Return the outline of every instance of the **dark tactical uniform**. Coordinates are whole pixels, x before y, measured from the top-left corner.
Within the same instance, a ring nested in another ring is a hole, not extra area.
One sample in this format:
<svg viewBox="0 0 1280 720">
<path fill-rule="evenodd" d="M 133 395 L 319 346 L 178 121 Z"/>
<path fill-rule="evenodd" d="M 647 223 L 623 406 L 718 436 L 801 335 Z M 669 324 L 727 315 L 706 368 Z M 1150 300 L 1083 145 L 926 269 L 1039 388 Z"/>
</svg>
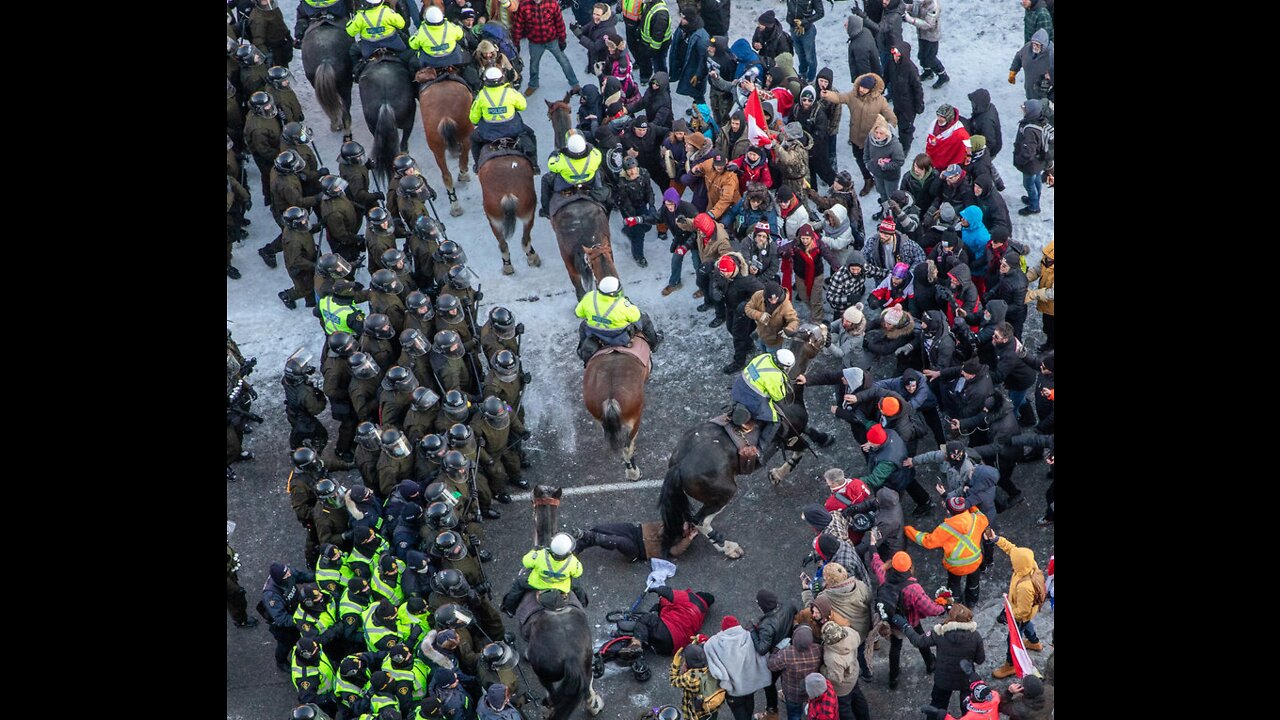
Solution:
<svg viewBox="0 0 1280 720">
<path fill-rule="evenodd" d="M 240 566 L 238 556 L 228 542 L 227 547 L 227 607 L 232 620 L 238 626 L 248 626 L 249 617 L 247 613 L 247 602 L 246 591 L 240 585 L 238 579 L 238 570 Z M 257 624 L 256 619 L 253 625 Z"/>
<path fill-rule="evenodd" d="M 299 523 L 307 530 L 304 553 L 308 565 L 314 566 L 319 556 L 319 545 L 316 531 L 312 516 L 312 510 L 317 499 L 314 489 L 315 485 L 319 478 L 307 472 L 299 470 L 294 470 L 287 482 L 287 489 L 290 499 L 291 506 Z"/>
<path fill-rule="evenodd" d="M 318 258 L 318 249 L 314 236 L 309 230 L 286 227 L 282 233 L 282 246 L 286 271 L 294 284 L 292 288 L 285 291 L 285 297 L 289 300 L 294 301 L 304 299 L 306 307 L 316 307 L 316 300 L 313 291 L 315 279 L 315 265 Z"/>
<path fill-rule="evenodd" d="M 270 202 L 272 215 L 277 224 L 282 230 L 286 228 L 283 218 L 283 212 L 292 205 L 307 210 L 315 208 L 317 204 L 317 198 L 304 194 L 302 182 L 297 174 L 280 172 L 272 165 L 270 171 Z M 279 248 L 271 247 L 272 252 L 278 252 Z"/>
<path fill-rule="evenodd" d="M 378 461 L 377 470 L 378 482 L 376 486 L 380 497 L 385 498 L 389 497 L 399 482 L 411 478 L 414 461 L 414 457 L 412 452 L 402 457 L 395 457 L 384 451 Z"/>
<path fill-rule="evenodd" d="M 462 558 L 453 560 L 437 553 L 433 544 L 433 556 L 436 557 L 442 569 L 454 569 L 462 573 L 475 595 L 475 599 L 452 599 L 452 601 L 464 604 L 475 612 L 477 621 L 489 637 L 502 637 L 504 630 L 498 610 L 489 599 L 488 589 L 484 582 L 480 560 L 470 551 Z M 431 596 L 448 596 L 436 591 Z M 480 593 L 476 588 L 486 589 L 485 593 Z"/>
<path fill-rule="evenodd" d="M 427 356 L 432 371 L 439 382 L 439 391 L 442 396 L 451 390 L 458 390 L 466 395 L 471 393 L 472 379 L 468 363 L 465 357 L 459 358 L 448 357 L 437 352 L 433 349 Z M 444 426 L 445 430 L 456 421 L 451 420 Z"/>
<path fill-rule="evenodd" d="M 240 240 L 240 230 L 242 225 L 244 210 L 252 200 L 247 190 L 235 177 L 229 175 L 227 179 L 227 264 L 230 265 L 232 260 L 232 245 Z"/>
<path fill-rule="evenodd" d="M 511 432 L 510 413 L 507 413 L 507 421 L 504 427 L 494 427 L 483 413 L 477 413 L 471 425 L 478 447 L 478 459 L 480 469 L 488 480 L 489 488 L 494 496 L 502 496 L 508 493 L 507 484 L 520 479 L 521 473 L 518 452 L 510 446 L 520 438 Z"/>
<path fill-rule="evenodd" d="M 318 195 L 322 189 L 319 183 L 320 178 L 327 173 L 322 173 L 316 154 L 308 144 L 302 143 L 290 143 L 282 136 L 278 152 L 292 151 L 298 154 L 304 161 L 305 167 L 302 172 L 303 178 L 303 188 L 307 195 Z"/>
<path fill-rule="evenodd" d="M 504 339 L 492 325 L 491 321 L 480 327 L 480 344 L 483 355 L 487 363 L 491 364 L 495 355 L 503 350 L 509 350 L 518 357 L 520 353 L 520 341 L 513 329 L 510 337 Z"/>
<path fill-rule="evenodd" d="M 385 251 L 396 247 L 396 238 L 392 227 L 388 221 L 388 227 L 384 229 L 372 223 L 367 224 L 364 236 L 367 264 L 370 275 L 383 268 L 381 257 Z"/>
<path fill-rule="evenodd" d="M 227 133 L 234 143 L 233 149 L 235 153 L 241 153 L 245 151 L 244 136 L 245 117 L 241 102 L 232 83 L 228 81 L 227 100 Z M 238 177 L 238 172 L 234 175 Z"/>
<path fill-rule="evenodd" d="M 399 328 L 403 326 L 406 309 L 403 299 L 395 293 L 387 293 L 370 290 L 369 299 L 370 313 L 381 313 L 387 315 L 393 328 Z"/>
<path fill-rule="evenodd" d="M 416 386 L 401 390 L 395 389 L 389 377 L 384 377 L 380 394 L 380 413 L 381 425 L 385 427 L 390 426 L 401 427 L 404 421 L 404 417 L 412 402 L 412 392 Z"/>
<path fill-rule="evenodd" d="M 302 122 L 305 118 L 302 108 L 294 90 L 290 87 L 283 88 L 269 87 L 264 90 L 271 95 L 279 111 L 284 124 L 291 122 Z"/>
<path fill-rule="evenodd" d="M 297 448 L 306 445 L 316 450 L 317 454 L 321 454 L 328 443 L 328 433 L 318 417 L 326 408 L 325 394 L 307 382 L 300 382 L 295 386 L 283 381 L 285 399 L 286 415 L 291 427 L 288 447 Z"/>
<path fill-rule="evenodd" d="M 363 219 L 353 202 L 344 194 L 334 198 L 322 194 L 319 204 L 319 213 L 328 235 L 328 240 L 331 251 L 354 264 L 358 258 L 361 248 L 361 241 L 357 234 Z"/>
<path fill-rule="evenodd" d="M 347 359 L 326 351 L 321 368 L 325 394 L 328 398 L 332 418 L 340 424 L 334 452 L 340 457 L 350 454 L 354 443 L 355 429 L 358 422 L 355 415 L 348 390 L 352 376 Z"/>
<path fill-rule="evenodd" d="M 377 375 L 368 379 L 361 379 L 353 374 L 348 387 L 349 396 L 356 419 L 357 424 L 367 421 L 377 423 L 378 417 L 380 387 L 382 379 L 386 375 L 384 370 Z M 357 459 L 361 456 L 358 448 L 356 452 Z"/>
<path fill-rule="evenodd" d="M 369 168 L 363 163 L 350 163 L 340 162 L 338 175 L 348 183 L 346 193 L 353 201 L 362 214 L 377 204 L 377 197 L 370 190 Z"/>
<path fill-rule="evenodd" d="M 282 11 L 277 7 L 273 9 L 266 9 L 260 6 L 254 6 L 249 16 L 246 26 L 246 34 L 251 43 L 269 54 L 270 65 L 288 66 L 293 56 L 292 38 L 283 18 Z"/>
<path fill-rule="evenodd" d="M 312 509 L 312 520 L 319 544 L 334 544 L 346 550 L 350 549 L 350 542 L 343 540 L 342 535 L 350 529 L 350 516 L 345 506 L 340 501 L 337 507 L 332 507 L 323 499 L 318 499 Z"/>
<path fill-rule="evenodd" d="M 373 333 L 367 322 L 361 338 L 361 352 L 369 354 L 383 371 L 381 375 L 385 377 L 385 369 L 389 369 L 394 364 L 396 347 L 393 341 L 377 338 Z"/>
<path fill-rule="evenodd" d="M 250 112 L 244 121 L 243 140 L 260 172 L 264 202 L 269 204 L 271 200 L 270 180 L 274 161 L 278 154 L 281 140 L 282 123 L 277 115 L 263 116 Z"/>
<path fill-rule="evenodd" d="M 440 412 L 438 400 L 428 410 L 417 410 L 411 406 L 405 415 L 403 429 L 411 444 L 416 447 L 419 440 L 426 435 L 434 432 Z"/>
<path fill-rule="evenodd" d="M 412 273 L 416 284 L 426 295 L 433 296 L 437 293 L 432 284 L 434 276 L 435 257 L 440 245 L 438 236 L 424 236 L 419 232 L 414 231 L 407 235 L 403 250 L 411 260 L 414 269 Z"/>
</svg>

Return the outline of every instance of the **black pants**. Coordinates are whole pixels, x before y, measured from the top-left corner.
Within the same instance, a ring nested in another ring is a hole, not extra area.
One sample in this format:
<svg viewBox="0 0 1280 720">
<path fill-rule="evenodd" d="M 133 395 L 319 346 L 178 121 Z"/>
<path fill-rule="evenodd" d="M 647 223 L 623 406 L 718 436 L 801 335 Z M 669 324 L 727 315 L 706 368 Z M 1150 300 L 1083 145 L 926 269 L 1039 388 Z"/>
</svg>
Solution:
<svg viewBox="0 0 1280 720">
<path fill-rule="evenodd" d="M 946 690 L 934 685 L 931 693 L 930 706 L 948 711 L 952 694 L 957 691 Z"/>
<path fill-rule="evenodd" d="M 900 673 L 900 655 L 904 640 L 898 633 L 892 633 L 890 639 L 889 668 L 889 674 L 891 680 L 898 677 Z M 928 647 L 918 649 L 926 664 L 931 664 L 934 660 L 932 652 Z M 913 627 L 917 633 L 924 635 L 924 632 L 919 622 Z"/>
<path fill-rule="evenodd" d="M 902 147 L 905 163 L 911 160 L 910 150 L 914 136 L 916 114 L 908 114 L 904 112 L 897 112 L 895 107 L 895 111 L 898 121 L 899 139 Z"/>
<path fill-rule="evenodd" d="M 300 638 L 300 632 L 295 628 L 283 628 L 268 624 L 268 631 L 276 641 L 275 660 L 277 664 L 288 666 L 290 662 L 290 652 Z"/>
<path fill-rule="evenodd" d="M 921 68 L 925 70 L 932 69 L 938 74 L 945 73 L 945 69 L 938 57 L 939 42 L 919 39 L 919 44 L 918 59 Z"/>
<path fill-rule="evenodd" d="M 635 636 L 643 643 L 649 645 L 657 654 L 665 656 L 673 656 L 675 652 L 673 640 L 667 627 L 660 619 L 659 613 L 655 610 L 646 614 L 638 620 Z"/>
<path fill-rule="evenodd" d="M 1047 504 L 1047 508 L 1043 518 L 1050 521 L 1054 521 L 1054 484 L 1052 480 L 1044 495 Z"/>
<path fill-rule="evenodd" d="M 855 145 L 851 146 L 855 161 L 862 175 L 863 179 L 868 181 L 871 180 L 872 176 L 865 163 L 863 156 L 863 148 Z"/>
<path fill-rule="evenodd" d="M 316 451 L 317 455 L 321 455 L 328 444 L 328 432 L 320 422 L 308 422 L 304 430 L 292 425 L 289 441 L 291 448 L 299 448 L 306 444 Z"/>
<path fill-rule="evenodd" d="M 943 430 L 938 408 L 937 406 L 923 407 L 920 411 L 935 440 L 935 444 L 940 445 L 946 443 L 946 436 Z"/>
<path fill-rule="evenodd" d="M 828 185 L 832 183 L 835 177 L 835 170 L 832 165 L 828 144 L 834 140 L 835 136 L 815 136 L 813 148 L 809 151 L 810 185 L 816 188 L 815 176 Z"/>
<path fill-rule="evenodd" d="M 965 575 L 956 575 L 947 571 L 947 585 L 954 598 L 961 599 L 961 592 L 963 588 L 963 599 L 959 601 L 969 607 L 974 607 L 979 600 L 980 580 L 981 573 L 975 571 Z"/>
<path fill-rule="evenodd" d="M 594 534 L 594 545 L 605 549 L 618 551 L 632 560 L 642 559 L 646 557 L 642 540 L 638 541 L 633 535 L 636 526 L 628 523 L 612 523 L 591 527 L 590 532 Z"/>
<path fill-rule="evenodd" d="M 696 273 L 696 282 L 697 286 L 704 294 L 703 300 L 713 306 L 714 317 L 725 318 L 725 305 L 722 299 L 717 302 L 712 299 L 711 287 L 712 279 L 712 263 L 705 263 L 698 267 Z"/>
<path fill-rule="evenodd" d="M 1050 314 L 1042 314 L 1043 328 L 1046 335 L 1046 342 L 1040 348 L 1040 352 L 1046 352 L 1053 349 L 1055 336 L 1054 327 L 1054 316 Z"/>
<path fill-rule="evenodd" d="M 851 692 L 843 696 L 838 697 L 838 708 L 840 720 L 871 720 L 869 706 L 860 685 L 855 685 Z"/>
<path fill-rule="evenodd" d="M 740 368 L 744 366 L 753 347 L 752 333 L 755 328 L 755 323 L 745 315 L 743 310 L 745 302 L 739 304 L 732 314 L 732 319 L 728 326 L 732 339 L 734 351 L 733 363 Z"/>
<path fill-rule="evenodd" d="M 913 475 L 910 480 L 905 486 L 904 491 L 919 505 L 931 505 L 932 499 L 928 493 L 921 485 L 918 479 Z"/>
<path fill-rule="evenodd" d="M 227 603 L 228 611 L 234 623 L 238 625 L 243 625 L 248 621 L 246 591 L 238 584 L 238 577 L 236 573 L 229 573 L 227 580 Z"/>
</svg>

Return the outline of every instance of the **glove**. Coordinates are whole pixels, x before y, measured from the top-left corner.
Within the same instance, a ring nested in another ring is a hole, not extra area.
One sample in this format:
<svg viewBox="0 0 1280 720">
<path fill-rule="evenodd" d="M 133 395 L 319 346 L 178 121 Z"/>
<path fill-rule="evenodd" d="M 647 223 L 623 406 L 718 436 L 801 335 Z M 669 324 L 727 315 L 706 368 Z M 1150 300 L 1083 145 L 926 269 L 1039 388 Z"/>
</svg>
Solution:
<svg viewBox="0 0 1280 720">
<path fill-rule="evenodd" d="M 318 174 L 322 177 L 331 173 L 328 167 L 320 167 L 318 170 Z"/>
<path fill-rule="evenodd" d="M 530 372 L 526 371 L 523 372 L 521 377 L 524 384 L 528 384 L 531 380 L 532 377 Z"/>
<path fill-rule="evenodd" d="M 735 162 L 729 162 L 726 167 L 729 171 L 740 175 L 743 171 L 739 164 Z"/>
<path fill-rule="evenodd" d="M 296 39 L 293 41 L 293 45 L 294 49 L 296 49 L 300 50 L 302 47 L 302 40 L 300 39 Z"/>
<path fill-rule="evenodd" d="M 381 191 L 375 191 L 370 194 L 378 201 L 385 201 L 385 194 Z"/>
<path fill-rule="evenodd" d="M 693 75 L 690 80 L 690 87 L 697 87 L 699 79 L 697 75 Z"/>
<path fill-rule="evenodd" d="M 522 322 L 516 324 L 515 329 L 515 335 L 523 335 L 525 331 L 525 327 Z"/>
<path fill-rule="evenodd" d="M 1009 73 L 1008 80 L 1009 84 L 1016 84 L 1016 75 L 1017 75 L 1016 71 L 1010 71 Z"/>
<path fill-rule="evenodd" d="M 566 40 L 562 39 L 558 41 L 559 50 L 563 51 L 567 48 L 567 44 Z"/>
<path fill-rule="evenodd" d="M 429 185 L 425 186 L 427 192 L 428 198 L 433 202 L 437 197 L 437 192 Z"/>
<path fill-rule="evenodd" d="M 374 161 L 370 159 L 365 162 L 365 168 L 369 170 L 373 170 L 375 166 Z"/>
<path fill-rule="evenodd" d="M 686 245 L 681 245 L 676 248 L 675 253 L 682 257 L 689 251 Z"/>
<path fill-rule="evenodd" d="M 483 299 L 484 295 L 482 291 L 477 290 L 474 294 L 474 302 L 478 303 Z"/>
<path fill-rule="evenodd" d="M 763 324 L 768 324 L 771 317 L 770 313 L 764 312 L 766 313 L 762 313 L 758 321 Z"/>
<path fill-rule="evenodd" d="M 912 343 L 908 343 L 908 344 L 901 347 L 896 350 L 894 354 L 898 356 L 904 356 L 910 353 L 914 349 L 914 345 Z"/>
<path fill-rule="evenodd" d="M 889 621 L 893 627 L 899 630 L 908 625 L 906 618 L 899 614 L 895 614 Z"/>
<path fill-rule="evenodd" d="M 633 216 L 624 218 L 624 223 L 626 227 L 633 227 L 639 223 L 640 218 Z"/>
<path fill-rule="evenodd" d="M 252 373 L 258 361 L 256 357 L 251 357 L 241 366 L 241 373 L 242 377 L 246 377 Z"/>
<path fill-rule="evenodd" d="M 476 585 L 474 589 L 476 593 L 482 595 L 489 594 L 491 590 L 491 585 L 487 582 L 483 582 Z"/>
</svg>

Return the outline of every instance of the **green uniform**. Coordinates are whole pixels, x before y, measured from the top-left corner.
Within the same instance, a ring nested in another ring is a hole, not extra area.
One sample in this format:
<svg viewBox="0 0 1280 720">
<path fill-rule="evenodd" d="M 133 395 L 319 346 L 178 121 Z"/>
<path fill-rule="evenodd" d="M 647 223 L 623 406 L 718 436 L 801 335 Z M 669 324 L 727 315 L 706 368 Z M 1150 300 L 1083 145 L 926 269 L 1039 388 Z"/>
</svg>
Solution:
<svg viewBox="0 0 1280 720">
<path fill-rule="evenodd" d="M 402 429 L 409 441 L 411 446 L 415 446 L 422 437 L 434 431 L 437 419 L 440 414 L 439 404 L 437 403 L 423 412 L 410 407 L 405 416 Z"/>
<path fill-rule="evenodd" d="M 272 97 L 282 117 L 282 122 L 286 124 L 290 122 L 301 122 L 305 120 L 303 111 L 295 92 L 292 88 L 277 88 L 271 87 L 267 91 Z"/>
<path fill-rule="evenodd" d="M 370 183 L 368 169 L 364 164 L 343 163 L 339 165 L 339 176 L 348 182 L 346 193 L 353 199 L 363 215 L 377 203 L 377 198 L 369 191 Z"/>
<path fill-rule="evenodd" d="M 742 380 L 758 394 L 766 398 L 770 410 L 772 414 L 771 422 L 778 422 L 778 411 L 776 403 L 784 399 L 787 391 L 787 376 L 785 371 L 778 366 L 772 354 L 764 353 L 751 360 L 744 368 L 741 373 Z"/>
<path fill-rule="evenodd" d="M 510 350 L 513 354 L 520 356 L 520 338 L 514 334 L 509 338 L 502 338 L 489 322 L 480 327 L 480 344 L 483 355 L 487 362 L 492 363 L 494 357 L 503 350 Z"/>
<path fill-rule="evenodd" d="M 509 420 L 505 427 L 497 428 L 490 424 L 483 414 L 477 414 L 472 423 L 473 432 L 477 440 L 479 466 L 489 480 L 489 486 L 494 495 L 506 494 L 508 482 L 518 480 L 521 475 L 518 452 L 511 445 L 517 438 L 511 432 L 511 424 Z M 508 412 L 507 417 L 511 417 L 512 413 Z"/>
<path fill-rule="evenodd" d="M 364 235 L 366 247 L 368 269 L 371 275 L 384 267 L 381 261 L 381 256 L 385 251 L 396 247 L 396 240 L 393 230 L 390 226 L 385 230 L 372 224 L 367 227 Z"/>
<path fill-rule="evenodd" d="M 511 381 L 503 381 L 496 372 L 490 372 L 486 377 L 481 395 L 485 397 L 492 395 L 497 397 L 515 410 L 509 414 L 511 418 L 511 432 L 517 435 L 523 435 L 526 430 L 524 423 L 524 410 L 521 400 L 521 395 L 523 388 L 522 378 L 518 375 Z"/>
<path fill-rule="evenodd" d="M 378 485 L 377 487 L 380 497 L 386 498 L 390 496 L 399 482 L 411 478 L 414 459 L 412 451 L 403 457 L 394 457 L 384 451 L 377 464 Z"/>
<path fill-rule="evenodd" d="M 319 214 L 325 226 L 331 248 L 349 260 L 354 260 L 358 255 L 361 243 L 358 234 L 363 218 L 353 202 L 344 194 L 336 198 L 323 196 L 319 203 Z"/>
<path fill-rule="evenodd" d="M 384 385 L 381 389 L 379 398 L 380 406 L 380 414 L 383 427 L 393 425 L 398 428 L 402 426 L 405 414 L 412 403 L 412 391 L 398 390 Z"/>
<path fill-rule="evenodd" d="M 387 628 L 375 622 L 374 614 L 379 604 L 374 602 L 365 612 L 363 616 L 363 622 L 366 644 L 369 651 L 383 651 L 400 642 L 395 628 Z"/>
<path fill-rule="evenodd" d="M 570 185 L 587 184 L 591 183 L 602 162 L 602 155 L 598 149 L 591 147 L 586 158 L 580 159 L 573 159 L 563 152 L 559 153 L 548 162 L 548 171 L 557 175 L 566 183 Z"/>
<path fill-rule="evenodd" d="M 351 544 L 343 539 L 342 534 L 350 529 L 350 516 L 345 506 L 331 507 L 323 500 L 319 500 L 313 508 L 312 517 L 316 532 L 317 540 L 321 545 L 332 544 L 345 548 Z"/>
<path fill-rule="evenodd" d="M 387 580 L 380 571 L 370 578 L 370 585 L 373 592 L 385 599 L 394 606 L 399 606 L 405 599 L 405 594 L 402 587 L 401 576 L 405 569 L 404 562 L 396 559 L 396 572 L 392 580 Z"/>
<path fill-rule="evenodd" d="M 398 295 L 393 293 L 385 293 L 371 290 L 369 299 L 370 313 L 381 313 L 387 315 L 393 328 L 399 328 L 403 326 L 405 313 L 407 312 L 403 299 Z"/>
<path fill-rule="evenodd" d="M 364 314 L 355 304 L 353 298 L 339 298 L 335 296 L 324 296 L 319 303 L 322 325 L 327 336 L 340 331 L 356 334 L 350 324 L 350 320 L 354 317 L 363 320 Z M 335 387 L 330 385 L 328 377 L 325 382 L 326 388 Z M 345 367 L 347 360 L 339 358 Z"/>
<path fill-rule="evenodd" d="M 421 660 L 413 658 L 407 668 L 397 668 L 389 656 L 383 662 L 381 669 L 391 677 L 395 694 L 401 701 L 402 707 L 411 702 L 417 702 L 426 697 L 431 670 L 429 666 Z"/>
<path fill-rule="evenodd" d="M 304 194 L 302 182 L 296 174 L 290 173 L 283 173 L 273 167 L 270 171 L 270 205 L 273 218 L 282 231 L 286 227 L 283 218 L 283 212 L 293 205 L 306 210 L 315 208 L 317 201 L 315 197 Z"/>
<path fill-rule="evenodd" d="M 282 234 L 282 244 L 285 268 L 294 283 L 293 287 L 286 291 L 286 297 L 291 300 L 305 299 L 308 307 L 316 305 L 313 292 L 315 273 L 315 264 L 318 257 L 318 250 L 314 235 L 307 230 L 285 227 Z"/>
<path fill-rule="evenodd" d="M 378 399 L 380 390 L 381 376 L 376 376 L 369 379 L 361 379 L 352 375 L 348 388 L 349 396 L 356 418 L 357 424 L 368 421 L 377 423 Z"/>
</svg>

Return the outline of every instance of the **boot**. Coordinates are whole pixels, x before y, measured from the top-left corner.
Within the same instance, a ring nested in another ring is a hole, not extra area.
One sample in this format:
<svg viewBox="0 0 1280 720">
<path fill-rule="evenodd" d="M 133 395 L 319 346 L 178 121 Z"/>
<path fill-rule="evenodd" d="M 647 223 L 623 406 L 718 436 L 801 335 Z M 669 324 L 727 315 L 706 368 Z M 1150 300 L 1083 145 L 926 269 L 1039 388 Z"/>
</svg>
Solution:
<svg viewBox="0 0 1280 720">
<path fill-rule="evenodd" d="M 501 513 L 493 508 L 488 508 L 481 511 L 481 517 L 488 519 L 501 519 Z"/>
<path fill-rule="evenodd" d="M 935 83 L 931 87 L 934 89 L 938 89 L 940 88 L 949 81 L 949 77 L 945 70 L 939 74 Z"/>
<path fill-rule="evenodd" d="M 1039 642 L 1031 643 L 1029 642 L 1024 644 L 1026 649 L 1032 651 L 1043 651 L 1043 644 Z"/>
<path fill-rule="evenodd" d="M 227 268 L 227 276 L 232 279 L 240 279 L 242 276 L 240 271 L 232 265 L 228 263 Z"/>
<path fill-rule="evenodd" d="M 722 326 L 725 322 L 724 318 L 717 316 L 709 323 L 709 327 L 716 328 Z"/>
<path fill-rule="evenodd" d="M 817 443 L 819 448 L 826 448 L 830 446 L 835 442 L 835 438 L 830 434 L 814 429 L 807 429 L 806 434 Z"/>
<path fill-rule="evenodd" d="M 870 178 L 865 178 L 865 184 L 864 188 L 860 191 L 859 196 L 861 197 L 865 197 L 871 193 L 874 188 L 874 181 Z"/>
<path fill-rule="evenodd" d="M 662 296 L 667 296 L 679 289 L 682 285 L 682 283 L 677 283 L 679 284 L 665 286 L 661 292 Z"/>
<path fill-rule="evenodd" d="M 704 293 L 701 289 L 697 289 L 693 295 L 691 296 L 695 299 L 698 299 L 703 297 Z"/>
<path fill-rule="evenodd" d="M 265 246 L 258 249 L 258 253 L 268 267 L 273 269 L 277 267 L 277 260 L 274 253 L 270 251 L 269 246 Z"/>
<path fill-rule="evenodd" d="M 527 87 L 523 93 L 525 97 L 529 97 L 536 92 L 537 88 L 535 87 Z"/>
<path fill-rule="evenodd" d="M 736 360 L 729 363 L 720 370 L 727 375 L 731 375 L 737 372 L 741 369 L 743 364 L 738 362 Z"/>
<path fill-rule="evenodd" d="M 281 300 L 288 309 L 292 310 L 297 308 L 296 301 L 288 297 L 288 290 L 283 290 L 277 293 L 277 297 Z"/>
<path fill-rule="evenodd" d="M 992 672 L 992 677 L 996 679 L 1001 679 L 1012 676 L 1016 674 L 1016 670 L 1013 665 L 1006 663 Z"/>
<path fill-rule="evenodd" d="M 712 303 L 704 301 L 703 303 L 696 307 L 696 310 L 700 312 L 711 310 L 714 306 Z"/>
<path fill-rule="evenodd" d="M 889 679 L 888 686 L 890 690 L 897 690 L 899 682 L 899 676 L 891 675 Z"/>
<path fill-rule="evenodd" d="M 1019 410 L 1018 415 L 1018 422 L 1021 427 L 1031 427 L 1036 425 L 1036 419 L 1032 402 L 1025 402 Z"/>
<path fill-rule="evenodd" d="M 1038 208 L 1025 207 L 1018 210 L 1018 214 L 1022 216 L 1027 216 L 1037 214 L 1041 212 Z"/>
<path fill-rule="evenodd" d="M 487 549 L 481 549 L 478 553 L 478 557 L 480 558 L 481 562 L 486 563 L 491 562 L 496 559 L 494 555 Z"/>
<path fill-rule="evenodd" d="M 931 68 L 926 68 L 919 78 L 922 83 L 929 81 L 927 80 L 933 79 L 936 75 L 935 71 Z"/>
<path fill-rule="evenodd" d="M 1024 195 L 1020 197 L 1020 201 L 1021 201 L 1023 205 L 1028 205 L 1030 204 L 1030 200 L 1029 196 L 1025 195 Z"/>
<path fill-rule="evenodd" d="M 518 608 L 524 593 L 524 588 L 520 587 L 514 587 L 504 596 L 500 608 L 508 617 L 513 618 Z"/>
</svg>

